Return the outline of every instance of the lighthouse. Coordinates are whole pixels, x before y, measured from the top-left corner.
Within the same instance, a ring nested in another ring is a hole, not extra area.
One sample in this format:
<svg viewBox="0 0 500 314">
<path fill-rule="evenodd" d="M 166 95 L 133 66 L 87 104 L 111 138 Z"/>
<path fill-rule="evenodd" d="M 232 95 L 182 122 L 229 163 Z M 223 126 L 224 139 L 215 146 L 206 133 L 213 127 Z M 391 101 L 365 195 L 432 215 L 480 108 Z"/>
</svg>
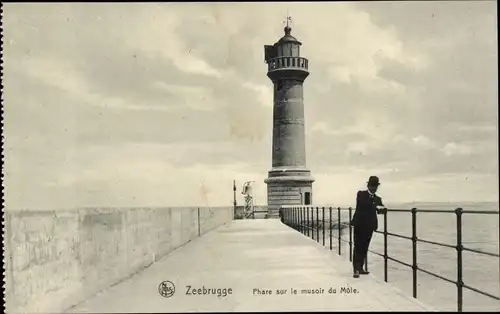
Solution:
<svg viewBox="0 0 500 314">
<path fill-rule="evenodd" d="M 275 217 L 281 205 L 312 205 L 312 184 L 314 180 L 306 166 L 305 131 L 303 84 L 309 74 L 308 67 L 308 60 L 300 55 L 301 42 L 291 35 L 291 28 L 288 23 L 291 17 L 287 17 L 287 23 L 284 29 L 285 34 L 273 45 L 265 45 L 265 62 L 268 68 L 267 75 L 274 85 L 272 161 L 272 167 L 265 182 L 267 186 L 267 197 L 269 214 Z"/>
</svg>

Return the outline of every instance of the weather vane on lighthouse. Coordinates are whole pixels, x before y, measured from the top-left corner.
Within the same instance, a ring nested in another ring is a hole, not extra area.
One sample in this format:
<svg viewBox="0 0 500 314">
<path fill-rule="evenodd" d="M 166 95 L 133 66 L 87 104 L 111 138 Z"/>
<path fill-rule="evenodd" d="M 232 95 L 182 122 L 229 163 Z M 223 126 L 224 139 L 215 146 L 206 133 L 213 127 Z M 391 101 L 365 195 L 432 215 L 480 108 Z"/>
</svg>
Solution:
<svg viewBox="0 0 500 314">
<path fill-rule="evenodd" d="M 290 15 L 289 16 L 289 12 L 287 8 L 287 14 L 284 21 L 283 20 L 283 24 L 286 24 L 286 27 L 289 27 L 289 22 L 290 24 L 292 23 L 292 19 Z"/>
</svg>

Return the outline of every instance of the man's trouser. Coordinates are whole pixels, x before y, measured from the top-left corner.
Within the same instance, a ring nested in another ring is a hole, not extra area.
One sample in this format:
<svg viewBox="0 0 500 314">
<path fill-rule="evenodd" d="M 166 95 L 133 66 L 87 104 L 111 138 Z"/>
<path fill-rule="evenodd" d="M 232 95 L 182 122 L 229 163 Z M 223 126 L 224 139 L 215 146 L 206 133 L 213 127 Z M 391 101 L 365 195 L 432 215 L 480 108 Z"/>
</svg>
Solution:
<svg viewBox="0 0 500 314">
<path fill-rule="evenodd" d="M 368 251 L 370 242 L 373 234 L 373 230 L 371 229 L 356 227 L 354 227 L 354 239 L 353 266 L 354 270 L 362 271 L 363 267 Z"/>
</svg>

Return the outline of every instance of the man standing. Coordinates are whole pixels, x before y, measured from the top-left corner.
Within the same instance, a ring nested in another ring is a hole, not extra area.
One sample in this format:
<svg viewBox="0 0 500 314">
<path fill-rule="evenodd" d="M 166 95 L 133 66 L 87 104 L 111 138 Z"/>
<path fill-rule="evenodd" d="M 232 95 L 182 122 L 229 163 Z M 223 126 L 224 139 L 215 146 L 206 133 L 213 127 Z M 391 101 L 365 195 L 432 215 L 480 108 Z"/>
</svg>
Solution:
<svg viewBox="0 0 500 314">
<path fill-rule="evenodd" d="M 379 178 L 375 176 L 371 176 L 367 183 L 367 190 L 363 191 L 358 191 L 356 202 L 356 209 L 351 223 L 354 227 L 354 245 L 353 264 L 354 278 L 358 278 L 360 274 L 368 274 L 368 272 L 362 269 L 366 258 L 373 233 L 378 227 L 378 220 L 377 215 L 386 212 L 386 209 L 383 204 L 381 198 L 375 194 L 380 184 L 379 182 Z"/>
</svg>

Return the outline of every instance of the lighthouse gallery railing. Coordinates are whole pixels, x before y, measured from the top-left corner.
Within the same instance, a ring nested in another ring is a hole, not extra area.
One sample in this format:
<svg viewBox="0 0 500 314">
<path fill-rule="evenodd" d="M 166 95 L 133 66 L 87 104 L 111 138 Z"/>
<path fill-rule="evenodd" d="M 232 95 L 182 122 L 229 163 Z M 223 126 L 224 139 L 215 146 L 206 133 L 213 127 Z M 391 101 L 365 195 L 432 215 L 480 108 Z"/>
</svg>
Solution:
<svg viewBox="0 0 500 314">
<path fill-rule="evenodd" d="M 457 311 L 462 313 L 463 307 L 463 289 L 465 288 L 493 299 L 500 300 L 499 296 L 496 296 L 464 283 L 463 278 L 463 264 L 462 253 L 466 251 L 482 255 L 494 257 L 500 257 L 499 253 L 485 252 L 480 250 L 464 247 L 462 241 L 462 214 L 499 215 L 499 211 L 491 211 L 463 210 L 461 207 L 454 210 L 437 210 L 412 208 L 411 210 L 405 209 L 389 209 L 383 214 L 384 218 L 383 231 L 374 231 L 383 235 L 384 241 L 384 252 L 381 253 L 370 250 L 370 252 L 382 257 L 384 260 L 384 280 L 388 282 L 388 261 L 391 260 L 412 269 L 413 297 L 417 299 L 417 281 L 418 283 L 417 270 L 445 281 L 456 285 L 457 289 Z M 303 206 L 298 207 L 290 206 L 283 206 L 281 209 L 283 222 L 287 225 L 319 242 L 319 237 L 320 229 L 322 229 L 322 241 L 325 246 L 325 223 L 328 223 L 329 229 L 329 247 L 332 251 L 332 238 L 337 238 L 338 242 L 338 254 L 342 255 L 342 242 L 349 243 L 349 258 L 352 262 L 353 248 L 353 229 L 351 225 L 353 210 L 351 207 L 347 208 L 343 208 Z M 454 245 L 426 240 L 417 237 L 417 213 L 454 213 L 456 217 L 456 244 Z M 455 249 L 457 253 L 457 275 L 456 280 L 450 279 L 422 268 L 418 265 L 417 258 L 417 242 Z M 410 237 L 399 234 L 393 233 L 387 231 L 387 220 L 388 212 L 405 212 L 411 214 L 412 230 L 412 236 Z M 388 255 L 387 250 L 388 236 L 400 238 L 412 241 L 412 264 L 406 263 Z M 349 211 L 349 221 L 343 225 L 341 219 L 341 211 Z M 349 240 L 343 239 L 341 232 L 343 226 L 349 229 Z M 338 235 L 333 237 L 332 226 L 335 222 L 337 225 Z M 337 211 L 337 222 L 332 221 L 333 210 Z M 365 260 L 365 269 L 368 270 L 368 260 Z M 325 221 L 325 211 L 328 210 L 328 217 Z"/>
<path fill-rule="evenodd" d="M 279 69 L 298 68 L 308 70 L 308 59 L 301 57 L 277 57 L 275 58 L 270 59 L 267 61 L 268 65 L 268 71 L 279 70 Z"/>
</svg>

